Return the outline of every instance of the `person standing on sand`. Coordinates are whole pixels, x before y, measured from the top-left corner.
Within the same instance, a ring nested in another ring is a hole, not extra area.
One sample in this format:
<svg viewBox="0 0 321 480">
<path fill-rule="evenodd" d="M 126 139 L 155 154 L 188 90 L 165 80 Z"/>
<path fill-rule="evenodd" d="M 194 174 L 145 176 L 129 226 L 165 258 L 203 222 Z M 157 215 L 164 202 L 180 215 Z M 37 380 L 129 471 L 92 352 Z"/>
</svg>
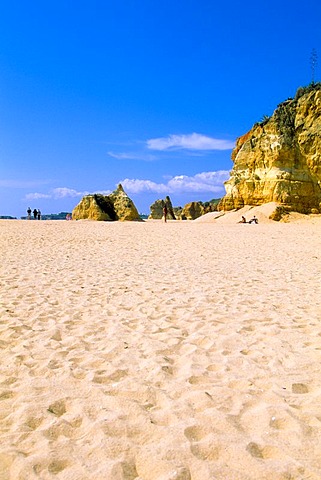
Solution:
<svg viewBox="0 0 321 480">
<path fill-rule="evenodd" d="M 35 209 L 33 211 L 34 219 L 37 219 L 38 211 L 39 210 Z"/>
<path fill-rule="evenodd" d="M 29 221 L 31 219 L 31 215 L 32 211 L 30 207 L 30 205 L 27 210 L 27 217 Z"/>
<path fill-rule="evenodd" d="M 41 218 L 41 213 L 40 209 L 38 209 L 37 216 L 38 220 L 42 219 Z"/>
<path fill-rule="evenodd" d="M 166 203 L 165 202 L 163 209 L 163 213 L 164 221 L 166 224 L 167 220 L 167 214 L 168 212 Z"/>
</svg>

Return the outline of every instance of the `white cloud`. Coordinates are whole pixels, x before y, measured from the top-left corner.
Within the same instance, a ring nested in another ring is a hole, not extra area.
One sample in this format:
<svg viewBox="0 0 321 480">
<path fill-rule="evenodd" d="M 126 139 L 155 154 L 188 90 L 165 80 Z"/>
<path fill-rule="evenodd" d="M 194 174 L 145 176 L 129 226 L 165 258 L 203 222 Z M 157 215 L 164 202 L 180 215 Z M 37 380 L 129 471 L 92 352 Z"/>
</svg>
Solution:
<svg viewBox="0 0 321 480">
<path fill-rule="evenodd" d="M 162 151 L 172 149 L 206 150 L 229 150 L 234 148 L 234 142 L 228 140 L 212 138 L 201 134 L 195 133 L 184 135 L 170 135 L 167 137 L 163 137 L 147 140 L 147 148 L 153 150 L 157 150 Z"/>
<path fill-rule="evenodd" d="M 88 194 L 90 192 L 79 192 L 73 189 L 72 189 L 65 187 L 60 187 L 53 189 L 48 193 L 46 194 L 42 193 L 38 193 L 38 192 L 26 194 L 25 199 L 27 200 L 50 199 L 55 199 L 70 198 L 81 197 Z"/>
<path fill-rule="evenodd" d="M 192 177 L 184 175 L 176 176 L 168 181 L 168 186 L 171 192 L 217 192 L 223 189 L 223 183 L 228 179 L 230 175 L 229 171 L 217 171 L 215 172 L 204 172 L 196 175 Z"/>
<path fill-rule="evenodd" d="M 140 193 L 144 192 L 157 193 L 164 193 L 168 192 L 168 187 L 166 184 L 156 183 L 152 181 L 148 180 L 130 179 L 125 179 L 120 182 L 126 192 L 133 193 Z"/>
<path fill-rule="evenodd" d="M 107 152 L 110 157 L 120 160 L 130 160 L 149 161 L 155 161 L 157 157 L 153 155 L 149 154 L 139 153 L 130 153 L 132 152 L 124 153 L 117 153 L 111 151 Z"/>
<path fill-rule="evenodd" d="M 53 198 L 58 199 L 70 197 L 72 198 L 76 197 L 80 197 L 88 194 L 88 192 L 79 192 L 73 189 L 72 189 L 65 187 L 60 187 L 52 190 L 52 194 Z"/>
<path fill-rule="evenodd" d="M 149 180 L 127 179 L 122 180 L 121 183 L 127 193 L 142 193 L 146 192 L 171 194 L 175 193 L 204 192 L 223 192 L 224 189 L 223 184 L 230 176 L 230 171 L 221 170 L 223 171 L 209 172 L 205 172 L 197 174 L 194 176 L 181 175 L 170 178 L 166 183 L 156 183 Z"/>
<path fill-rule="evenodd" d="M 25 197 L 26 200 L 32 200 L 43 199 L 47 199 L 52 198 L 52 195 L 48 194 L 44 194 L 36 192 L 34 193 L 26 194 Z"/>
<path fill-rule="evenodd" d="M 111 192 L 112 194 L 112 190 L 98 190 L 93 193 L 100 194 L 106 196 L 110 194 Z M 89 194 L 87 193 L 89 192 L 85 193 L 83 194 L 85 195 Z"/>
</svg>

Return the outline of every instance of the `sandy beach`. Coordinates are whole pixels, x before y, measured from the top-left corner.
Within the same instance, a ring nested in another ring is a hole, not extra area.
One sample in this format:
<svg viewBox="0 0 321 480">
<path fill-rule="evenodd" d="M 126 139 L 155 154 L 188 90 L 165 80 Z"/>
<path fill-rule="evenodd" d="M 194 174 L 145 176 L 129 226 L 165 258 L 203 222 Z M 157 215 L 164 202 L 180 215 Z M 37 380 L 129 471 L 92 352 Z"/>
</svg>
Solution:
<svg viewBox="0 0 321 480">
<path fill-rule="evenodd" d="M 321 480 L 321 222 L 320 217 L 304 221 L 299 216 L 289 223 L 261 222 L 257 225 L 243 225 L 232 222 L 174 222 L 149 221 L 138 223 L 71 221 L 0 221 L 1 273 L 0 334 L 0 480 L 13 480 Z"/>
</svg>

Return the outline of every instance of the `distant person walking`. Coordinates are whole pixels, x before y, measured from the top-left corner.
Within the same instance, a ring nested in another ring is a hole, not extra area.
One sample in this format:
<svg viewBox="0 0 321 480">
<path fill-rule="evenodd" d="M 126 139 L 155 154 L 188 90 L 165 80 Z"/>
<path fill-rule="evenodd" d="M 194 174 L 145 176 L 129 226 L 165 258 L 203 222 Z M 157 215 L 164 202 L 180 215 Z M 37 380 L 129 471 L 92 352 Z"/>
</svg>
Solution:
<svg viewBox="0 0 321 480">
<path fill-rule="evenodd" d="M 27 210 L 27 217 L 29 221 L 31 219 L 31 215 L 32 211 L 30 207 L 30 205 Z"/>
<path fill-rule="evenodd" d="M 41 218 L 41 213 L 40 209 L 38 209 L 37 216 L 38 220 L 42 219 Z"/>
<path fill-rule="evenodd" d="M 36 209 L 34 209 L 33 212 L 34 219 L 37 219 L 38 214 L 38 210 Z"/>
<path fill-rule="evenodd" d="M 163 208 L 163 215 L 164 221 L 166 224 L 167 220 L 167 215 L 168 211 L 166 203 Z"/>
</svg>

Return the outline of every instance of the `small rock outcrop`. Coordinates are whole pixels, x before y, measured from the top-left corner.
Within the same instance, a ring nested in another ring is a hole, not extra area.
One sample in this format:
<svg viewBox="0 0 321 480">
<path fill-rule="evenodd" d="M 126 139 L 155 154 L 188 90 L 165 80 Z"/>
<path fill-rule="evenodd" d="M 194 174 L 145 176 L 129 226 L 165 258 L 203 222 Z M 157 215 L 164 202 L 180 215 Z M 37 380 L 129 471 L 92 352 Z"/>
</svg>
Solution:
<svg viewBox="0 0 321 480">
<path fill-rule="evenodd" d="M 173 208 L 172 203 L 169 196 L 165 196 L 167 197 L 164 200 L 160 199 L 156 200 L 150 207 L 151 212 L 148 218 L 149 219 L 162 219 L 163 215 L 163 209 L 166 204 L 167 208 L 167 218 L 170 219 L 175 220 L 176 218 Z"/>
<path fill-rule="evenodd" d="M 204 208 L 204 214 L 212 212 L 217 211 L 218 208 L 217 208 L 221 200 L 220 198 L 218 199 L 213 199 L 205 202 L 201 202 Z"/>
<path fill-rule="evenodd" d="M 175 207 L 173 208 L 176 218 L 180 220 L 194 220 L 208 213 L 217 211 L 218 205 L 221 199 L 213 199 L 205 202 L 197 201 L 191 202 L 187 204 L 183 207 Z"/>
<path fill-rule="evenodd" d="M 245 205 L 251 205 L 256 206 L 271 202 L 276 202 L 281 205 L 284 211 L 290 210 L 302 213 L 319 213 L 321 209 L 321 83 L 298 89 L 294 99 L 289 99 L 279 105 L 270 118 L 266 118 L 253 126 L 251 130 L 237 140 L 236 146 L 232 153 L 232 159 L 234 163 L 230 178 L 225 184 L 226 194 L 218 206 L 218 210 L 228 210 L 241 208 Z"/>
<path fill-rule="evenodd" d="M 125 192 L 121 184 L 119 184 L 116 190 L 110 194 L 106 196 L 99 194 L 86 195 L 73 210 L 72 214 L 72 218 L 76 220 L 86 219 L 100 221 L 137 221 L 141 220 L 136 207 L 132 201 Z"/>
<path fill-rule="evenodd" d="M 187 203 L 183 208 L 180 215 L 181 219 L 194 220 L 199 217 L 203 215 L 205 212 L 204 206 L 203 206 L 202 202 L 192 201 L 194 202 Z"/>
</svg>

